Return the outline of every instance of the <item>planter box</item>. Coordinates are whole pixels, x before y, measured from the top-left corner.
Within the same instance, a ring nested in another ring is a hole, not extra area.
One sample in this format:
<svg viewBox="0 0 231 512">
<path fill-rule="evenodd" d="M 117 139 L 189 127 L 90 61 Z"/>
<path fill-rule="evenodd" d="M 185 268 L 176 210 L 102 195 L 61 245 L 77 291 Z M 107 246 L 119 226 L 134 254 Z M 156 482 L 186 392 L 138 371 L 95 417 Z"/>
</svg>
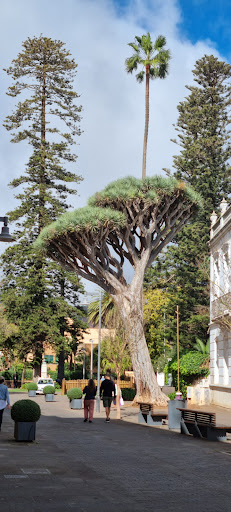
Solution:
<svg viewBox="0 0 231 512">
<path fill-rule="evenodd" d="M 46 402 L 50 402 L 54 401 L 54 394 L 46 394 L 45 396 L 45 400 Z"/>
<path fill-rule="evenodd" d="M 181 413 L 178 409 L 179 408 L 187 408 L 187 400 L 183 399 L 180 400 L 176 399 L 174 400 L 169 400 L 168 405 L 168 428 L 171 429 L 180 429 Z"/>
<path fill-rule="evenodd" d="M 36 426 L 36 422 L 15 422 L 14 435 L 16 441 L 33 441 L 35 440 Z"/>
<path fill-rule="evenodd" d="M 36 395 L 36 390 L 28 390 L 28 396 L 31 397 L 35 397 Z"/>
<path fill-rule="evenodd" d="M 70 408 L 73 409 L 82 409 L 83 405 L 82 404 L 82 398 L 80 399 L 72 399 L 70 402 Z"/>
</svg>

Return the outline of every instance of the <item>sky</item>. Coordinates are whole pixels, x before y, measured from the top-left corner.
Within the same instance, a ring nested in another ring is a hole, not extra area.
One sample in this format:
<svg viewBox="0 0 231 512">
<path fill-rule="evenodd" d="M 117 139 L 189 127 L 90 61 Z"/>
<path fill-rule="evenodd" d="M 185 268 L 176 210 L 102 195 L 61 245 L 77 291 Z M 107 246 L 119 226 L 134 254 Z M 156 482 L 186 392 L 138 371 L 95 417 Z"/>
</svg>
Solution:
<svg viewBox="0 0 231 512">
<path fill-rule="evenodd" d="M 134 76 L 125 72 L 125 59 L 132 54 L 128 43 L 133 42 L 136 35 L 141 36 L 149 31 L 153 40 L 160 34 L 165 35 L 171 54 L 170 69 L 166 79 L 152 81 L 150 87 L 150 118 L 147 163 L 147 175 L 164 174 L 163 168 L 171 169 L 173 156 L 180 150 L 171 140 L 175 135 L 174 124 L 177 120 L 177 105 L 188 95 L 185 86 L 193 83 L 192 70 L 196 61 L 205 54 L 212 54 L 223 60 L 231 62 L 231 33 L 230 28 L 231 8 L 229 0 L 64 0 L 0 0 L 1 16 L 0 49 L 1 70 L 0 109 L 1 120 L 0 124 L 1 216 L 5 215 L 18 204 L 13 195 L 17 192 L 8 186 L 10 181 L 23 173 L 30 154 L 30 148 L 26 143 L 12 144 L 10 134 L 2 125 L 6 116 L 14 110 L 17 100 L 5 95 L 12 81 L 4 71 L 21 50 L 22 42 L 28 38 L 41 35 L 63 41 L 78 64 L 78 70 L 74 88 L 80 95 L 79 101 L 83 107 L 80 127 L 83 132 L 78 138 L 75 150 L 79 158 L 71 170 L 84 177 L 78 188 L 78 195 L 69 199 L 74 209 L 84 206 L 89 196 L 100 190 L 113 180 L 131 175 L 141 178 L 145 95 L 144 84 L 138 84 Z M 0 253 L 4 251 L 7 245 L 1 242 Z"/>
</svg>

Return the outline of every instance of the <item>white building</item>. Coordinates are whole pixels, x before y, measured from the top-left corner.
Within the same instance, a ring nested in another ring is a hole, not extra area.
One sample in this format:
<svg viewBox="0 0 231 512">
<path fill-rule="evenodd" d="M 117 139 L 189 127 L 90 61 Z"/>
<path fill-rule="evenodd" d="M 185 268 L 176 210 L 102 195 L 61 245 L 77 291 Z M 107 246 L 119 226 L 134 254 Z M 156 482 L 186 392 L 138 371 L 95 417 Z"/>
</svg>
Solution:
<svg viewBox="0 0 231 512">
<path fill-rule="evenodd" d="M 210 293 L 210 402 L 219 405 L 227 407 L 231 407 L 231 207 L 224 199 L 220 206 L 221 213 L 219 217 L 213 212 L 211 219 L 210 247 L 211 249 L 210 278 L 211 282 Z"/>
</svg>

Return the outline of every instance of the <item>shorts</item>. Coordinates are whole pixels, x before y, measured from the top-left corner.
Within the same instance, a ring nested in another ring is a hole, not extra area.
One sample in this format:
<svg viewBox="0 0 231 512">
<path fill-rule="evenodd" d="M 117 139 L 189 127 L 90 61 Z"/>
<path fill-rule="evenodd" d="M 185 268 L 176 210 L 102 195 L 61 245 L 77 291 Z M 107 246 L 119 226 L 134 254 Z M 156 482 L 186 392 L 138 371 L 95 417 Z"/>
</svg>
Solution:
<svg viewBox="0 0 231 512">
<path fill-rule="evenodd" d="M 103 395 L 103 404 L 105 408 L 109 407 L 110 408 L 111 406 L 111 402 L 112 404 L 113 397 L 104 397 Z"/>
</svg>

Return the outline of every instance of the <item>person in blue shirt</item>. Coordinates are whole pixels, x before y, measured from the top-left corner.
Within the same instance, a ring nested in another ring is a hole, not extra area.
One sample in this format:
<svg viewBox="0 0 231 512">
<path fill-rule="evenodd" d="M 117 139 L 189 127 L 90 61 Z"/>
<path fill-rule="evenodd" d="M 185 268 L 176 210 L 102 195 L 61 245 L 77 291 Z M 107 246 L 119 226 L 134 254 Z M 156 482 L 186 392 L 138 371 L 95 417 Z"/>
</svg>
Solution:
<svg viewBox="0 0 231 512">
<path fill-rule="evenodd" d="M 0 376 L 0 432 L 2 423 L 3 413 L 6 406 L 10 409 L 10 402 L 8 389 L 6 385 L 4 384 L 4 380 L 5 380 L 3 376 Z"/>
</svg>

